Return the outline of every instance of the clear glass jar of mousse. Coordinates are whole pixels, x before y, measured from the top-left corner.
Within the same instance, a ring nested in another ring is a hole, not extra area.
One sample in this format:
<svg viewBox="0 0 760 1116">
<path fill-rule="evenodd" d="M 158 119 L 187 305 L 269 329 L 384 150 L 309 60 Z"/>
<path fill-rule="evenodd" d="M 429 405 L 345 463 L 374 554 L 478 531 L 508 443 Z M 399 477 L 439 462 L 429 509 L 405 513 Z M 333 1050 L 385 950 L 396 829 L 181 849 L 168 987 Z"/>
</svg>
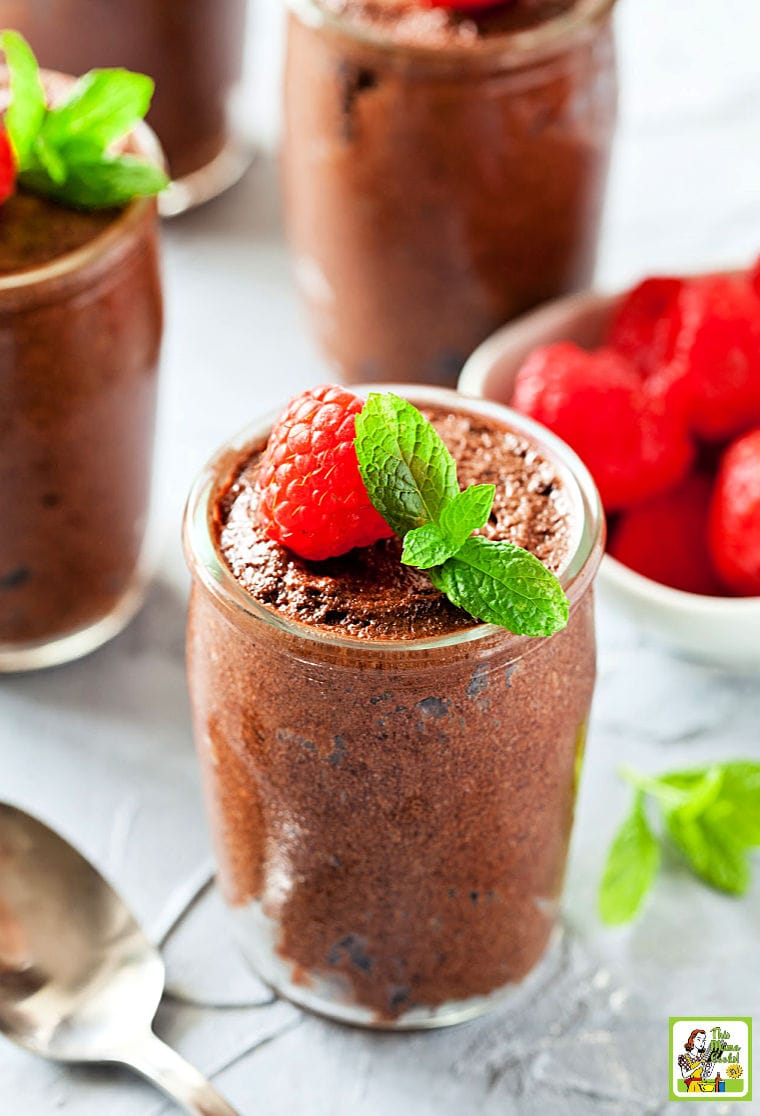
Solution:
<svg viewBox="0 0 760 1116">
<path fill-rule="evenodd" d="M 154 558 L 149 521 L 163 308 L 156 198 L 133 200 L 84 245 L 37 266 L 0 276 L 0 672 L 34 670 L 80 658 L 118 634 L 142 604 Z M 159 164 L 164 160 L 154 134 L 143 124 L 133 134 L 132 149 Z M 70 79 L 46 76 L 55 89 Z"/>
<path fill-rule="evenodd" d="M 524 31 L 485 35 L 470 42 L 404 38 L 380 24 L 363 21 L 356 2 L 339 15 L 319 0 L 289 0 L 282 185 L 287 225 L 297 284 L 316 338 L 335 373 L 347 382 L 397 381 L 453 384 L 468 355 L 497 327 L 543 301 L 587 286 L 592 279 L 616 114 L 616 67 L 610 16 L 615 0 L 578 0 L 570 10 Z"/>
<path fill-rule="evenodd" d="M 467 400 L 445 389 L 403 388 L 416 405 L 431 404 L 493 417 L 525 437 L 554 464 L 572 502 L 572 552 L 560 577 L 572 603 L 568 628 L 548 639 L 517 638 L 504 629 L 482 624 L 434 639 L 370 640 L 328 634 L 287 619 L 253 599 L 233 577 L 215 544 L 213 518 L 217 494 L 243 452 L 265 439 L 272 421 L 258 424 L 222 448 L 194 485 L 185 514 L 184 547 L 193 579 L 188 627 L 188 673 L 195 732 L 221 885 L 243 952 L 260 976 L 282 995 L 308 1008 L 347 1023 L 390 1029 L 436 1027 L 468 1019 L 503 1001 L 535 973 L 556 934 L 562 883 L 595 671 L 592 585 L 603 547 L 603 516 L 590 474 L 571 450 L 543 428 L 498 404 Z"/>
</svg>

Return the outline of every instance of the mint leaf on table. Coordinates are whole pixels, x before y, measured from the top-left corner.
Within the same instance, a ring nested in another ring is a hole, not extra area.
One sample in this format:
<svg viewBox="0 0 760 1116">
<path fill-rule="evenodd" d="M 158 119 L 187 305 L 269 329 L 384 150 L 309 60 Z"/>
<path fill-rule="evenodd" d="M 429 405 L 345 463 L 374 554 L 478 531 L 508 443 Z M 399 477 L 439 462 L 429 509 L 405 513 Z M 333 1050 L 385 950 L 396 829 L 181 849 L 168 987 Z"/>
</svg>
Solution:
<svg viewBox="0 0 760 1116">
<path fill-rule="evenodd" d="M 688 862 L 693 871 L 714 888 L 733 894 L 740 895 L 746 891 L 751 880 L 746 847 L 732 831 L 731 827 L 721 823 L 709 808 L 693 818 L 682 817 L 677 810 L 667 816 L 666 823 L 669 836 Z"/>
<path fill-rule="evenodd" d="M 5 122 L 18 165 L 18 180 L 22 187 L 77 208 L 108 208 L 123 205 L 139 196 L 152 196 L 166 187 L 170 181 L 162 169 L 134 155 L 115 154 L 110 147 L 128 134 L 147 112 L 155 83 L 149 77 L 120 69 L 92 70 L 77 81 L 65 100 L 53 108 L 47 107 L 36 58 L 24 39 L 14 31 L 0 31 L 0 48 L 4 52 L 9 74 L 10 102 Z"/>
<path fill-rule="evenodd" d="M 479 620 L 503 626 L 518 635 L 549 636 L 567 625 L 570 606 L 557 578 L 534 556 L 513 544 L 472 534 L 487 523 L 495 495 L 493 484 L 473 485 L 460 492 L 453 458 L 435 429 L 412 404 L 391 393 L 371 393 L 356 420 L 356 449 L 360 472 L 373 506 L 403 541 L 402 563 L 427 570 L 434 585 L 455 604 Z"/>
<path fill-rule="evenodd" d="M 599 891 L 599 912 L 603 921 L 609 925 L 617 925 L 627 922 L 636 915 L 655 877 L 660 861 L 660 847 L 648 824 L 644 810 L 644 797 L 642 792 L 637 792 L 631 810 L 618 831 L 610 848 Z"/>
<path fill-rule="evenodd" d="M 658 777 L 644 775 L 627 768 L 622 774 L 635 788 L 634 810 L 648 796 L 659 808 L 662 820 L 660 842 L 669 841 L 695 874 L 715 889 L 734 895 L 744 895 L 750 883 L 749 851 L 760 845 L 760 764 L 751 761 L 739 760 L 665 773 Z M 609 866 L 620 834 L 613 843 L 599 893 L 600 912 L 605 921 L 623 922 L 635 914 L 639 904 L 629 901 L 630 913 L 624 916 L 627 904 L 604 897 L 611 886 Z M 604 915 L 608 907 L 619 912 L 622 917 L 612 920 Z M 650 855 L 643 844 L 639 855 L 644 862 Z M 631 841 L 628 846 L 631 857 L 635 859 L 635 844 Z M 646 870 L 646 863 L 639 866 L 643 876 Z M 629 884 L 635 895 L 637 886 Z"/>
<path fill-rule="evenodd" d="M 0 49 L 4 52 L 12 94 L 5 118 L 5 127 L 12 144 L 19 170 L 24 171 L 30 157 L 34 141 L 40 131 L 46 112 L 45 95 L 36 58 L 24 38 L 15 31 L 5 30 L 0 33 Z"/>
</svg>

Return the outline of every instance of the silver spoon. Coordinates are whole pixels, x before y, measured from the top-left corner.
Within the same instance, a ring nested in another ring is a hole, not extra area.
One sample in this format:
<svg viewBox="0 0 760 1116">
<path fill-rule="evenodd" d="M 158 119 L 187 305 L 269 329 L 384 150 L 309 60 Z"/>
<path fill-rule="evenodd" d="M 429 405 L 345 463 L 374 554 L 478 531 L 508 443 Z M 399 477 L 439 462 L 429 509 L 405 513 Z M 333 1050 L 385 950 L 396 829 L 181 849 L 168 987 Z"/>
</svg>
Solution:
<svg viewBox="0 0 760 1116">
<path fill-rule="evenodd" d="M 63 1062 L 109 1062 L 127 1064 L 159 1087 L 195 1116 L 238 1116 L 201 1075 L 155 1035 L 151 1024 L 163 993 L 165 969 L 159 953 L 146 937 L 121 899 L 83 856 L 45 825 L 17 808 L 0 803 L 0 1032 L 35 1053 Z"/>
</svg>

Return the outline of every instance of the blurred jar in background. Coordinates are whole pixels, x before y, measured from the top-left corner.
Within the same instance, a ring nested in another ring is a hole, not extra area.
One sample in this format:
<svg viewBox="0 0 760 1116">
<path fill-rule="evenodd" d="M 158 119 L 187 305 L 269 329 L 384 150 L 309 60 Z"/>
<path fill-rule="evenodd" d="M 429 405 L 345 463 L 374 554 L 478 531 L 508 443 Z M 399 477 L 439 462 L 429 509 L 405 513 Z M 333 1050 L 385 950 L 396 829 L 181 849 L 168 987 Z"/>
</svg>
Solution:
<svg viewBox="0 0 760 1116">
<path fill-rule="evenodd" d="M 285 89 L 284 199 L 297 280 L 318 341 L 337 373 L 348 381 L 420 381 L 453 384 L 467 356 L 496 327 L 545 300 L 586 286 L 592 277 L 616 112 L 616 69 L 610 17 L 615 0 L 520 0 L 460 15 L 404 0 L 290 0 Z"/>
<path fill-rule="evenodd" d="M 76 75 L 93 68 L 121 66 L 151 75 L 157 84 L 148 122 L 158 135 L 169 164 L 174 186 L 162 196 L 160 207 L 163 215 L 175 214 L 218 195 L 240 177 L 251 159 L 230 120 L 231 98 L 242 76 L 247 0 L 0 0 L 0 26 L 16 28 L 29 40 L 42 66 Z"/>
</svg>

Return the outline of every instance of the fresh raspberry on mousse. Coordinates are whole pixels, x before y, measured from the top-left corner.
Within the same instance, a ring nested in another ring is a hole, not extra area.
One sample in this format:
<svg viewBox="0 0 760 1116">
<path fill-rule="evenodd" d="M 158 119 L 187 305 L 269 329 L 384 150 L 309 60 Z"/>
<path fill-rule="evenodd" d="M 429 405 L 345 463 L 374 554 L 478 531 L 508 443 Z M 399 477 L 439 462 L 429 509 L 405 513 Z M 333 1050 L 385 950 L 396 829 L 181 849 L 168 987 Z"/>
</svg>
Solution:
<svg viewBox="0 0 760 1116">
<path fill-rule="evenodd" d="M 6 131 L 0 129 L 0 204 L 4 203 L 14 192 L 16 176 L 16 162 L 12 146 Z"/>
<path fill-rule="evenodd" d="M 259 515 L 267 536 L 307 560 L 319 561 L 346 553 L 355 547 L 366 546 L 394 534 L 371 503 L 360 474 L 355 446 L 355 417 L 362 410 L 363 401 L 351 392 L 334 385 L 323 385 L 306 391 L 293 399 L 274 426 L 261 460 L 258 483 L 260 492 Z"/>
</svg>

